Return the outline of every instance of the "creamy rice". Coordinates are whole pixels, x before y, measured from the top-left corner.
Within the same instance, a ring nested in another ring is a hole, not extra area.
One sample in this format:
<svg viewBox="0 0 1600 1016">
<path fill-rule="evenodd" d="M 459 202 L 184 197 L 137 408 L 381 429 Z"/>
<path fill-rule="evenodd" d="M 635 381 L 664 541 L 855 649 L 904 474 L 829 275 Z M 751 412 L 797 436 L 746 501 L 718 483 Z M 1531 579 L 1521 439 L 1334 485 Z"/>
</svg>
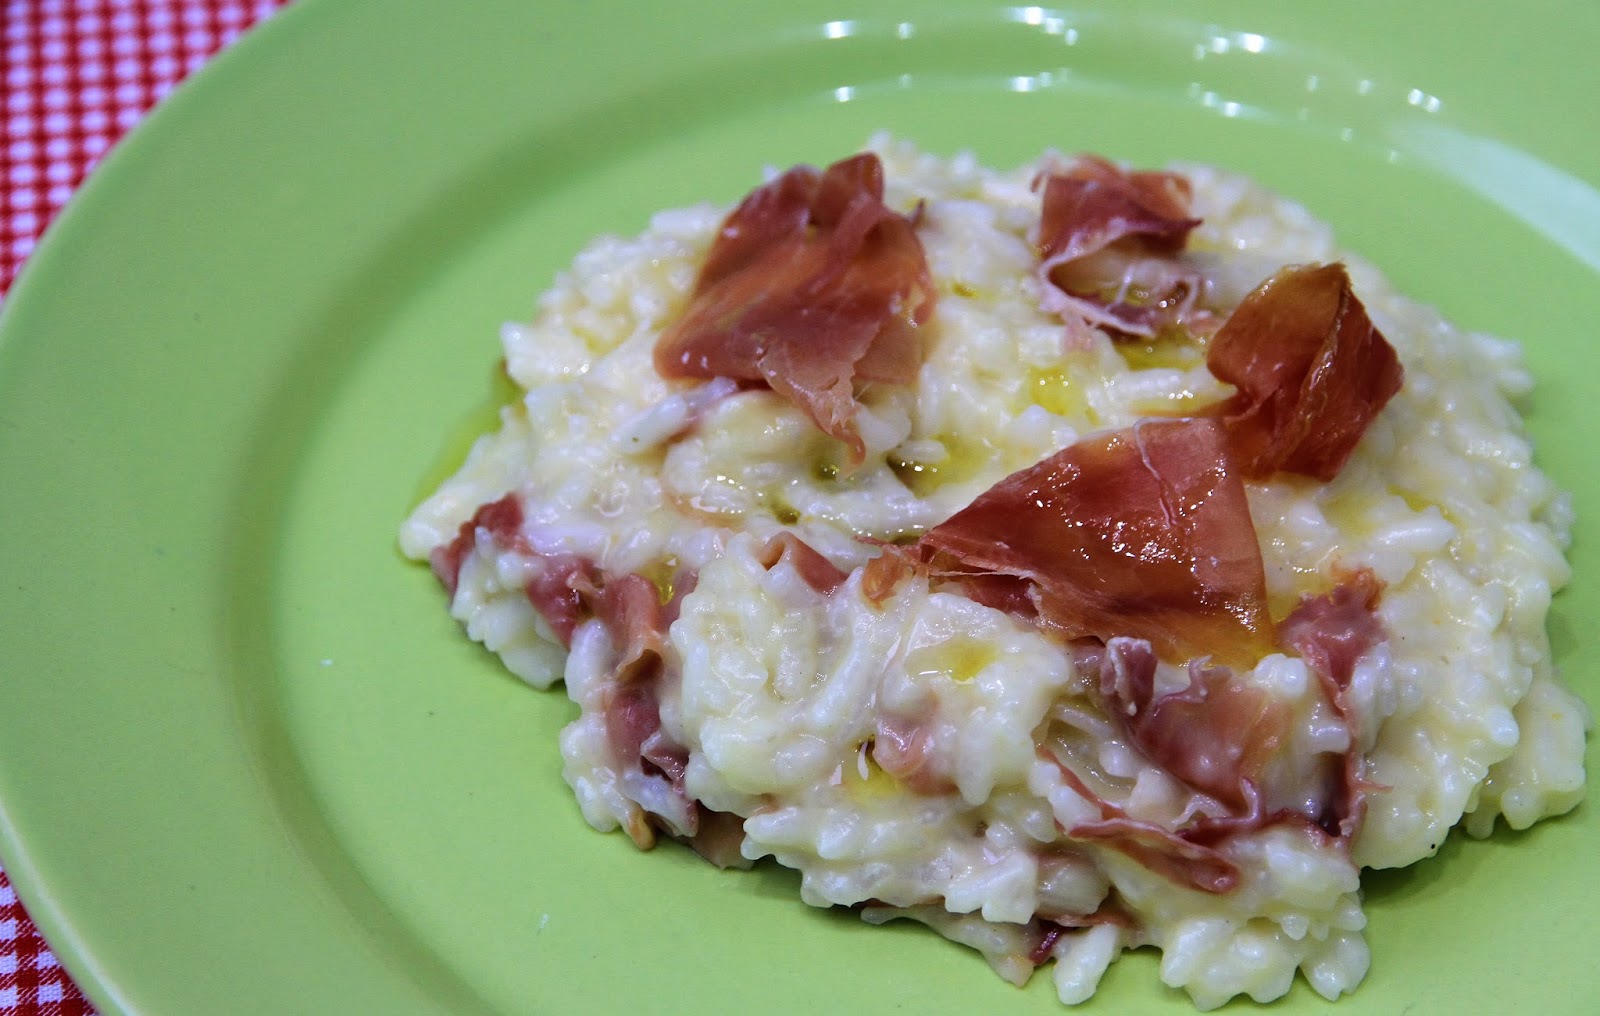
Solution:
<svg viewBox="0 0 1600 1016">
<path fill-rule="evenodd" d="M 1291 795 L 1354 738 L 1372 784 L 1364 820 L 1348 843 L 1272 822 L 1227 840 L 1240 882 L 1221 894 L 1182 885 L 1106 845 L 1065 832 L 1097 816 L 1044 748 L 1092 767 L 1134 819 L 1172 828 L 1195 809 L 1196 793 L 1144 758 L 1105 716 L 1064 643 L 1029 623 L 913 576 L 880 603 L 863 594 L 861 569 L 886 541 L 916 537 L 1007 476 L 1093 433 L 1216 403 L 1231 393 L 1198 358 L 1156 343 L 1064 342 L 1062 319 L 1041 310 L 1032 233 L 1041 215 L 1033 166 L 993 173 L 965 154 L 946 160 L 879 138 L 891 209 L 924 208 L 918 229 L 940 300 L 917 384 L 867 386 L 858 420 L 867 459 L 854 473 L 806 414 L 765 388 L 660 378 L 651 359 L 659 335 L 683 309 L 726 208 L 703 206 L 660 213 L 639 238 L 595 240 L 542 298 L 534 323 L 504 326 L 505 369 L 525 394 L 400 530 L 404 552 L 422 560 L 451 543 L 480 506 L 517 494 L 516 540 L 486 524 L 469 530 L 451 613 L 514 672 L 540 689 L 561 678 L 583 713 L 561 735 L 564 774 L 595 829 L 626 828 L 640 844 L 695 831 L 695 810 L 658 775 L 619 765 L 606 715 L 622 645 L 599 619 L 577 620 L 568 651 L 525 589 L 556 559 L 588 561 L 603 574 L 651 576 L 678 611 L 661 646 L 660 733 L 688 752 L 680 783 L 690 802 L 743 819 L 736 854 L 797 868 L 806 904 L 857 906 L 869 922 L 909 917 L 982 952 L 1001 975 L 1019 984 L 1048 959 L 1063 1003 L 1084 1001 L 1121 950 L 1151 944 L 1162 950 L 1161 979 L 1210 1009 L 1241 993 L 1263 1002 L 1287 992 L 1297 969 L 1327 999 L 1355 989 L 1368 968 L 1358 870 L 1407 865 L 1433 854 L 1456 824 L 1481 837 L 1502 817 L 1517 830 L 1581 800 L 1588 710 L 1553 673 L 1544 622 L 1552 594 L 1568 581 L 1569 500 L 1536 467 L 1513 401 L 1531 386 L 1514 344 L 1458 328 L 1394 292 L 1375 270 L 1337 248 L 1327 225 L 1240 176 L 1184 165 L 1202 224 L 1189 239 L 1190 258 L 1205 265 L 1218 303 L 1229 306 L 1282 264 L 1343 260 L 1374 323 L 1397 351 L 1406 379 L 1330 484 L 1281 473 L 1246 486 L 1275 618 L 1327 586 L 1329 575 L 1366 568 L 1384 585 L 1377 612 L 1389 637 L 1361 655 L 1349 685 L 1351 728 L 1329 724 L 1323 691 L 1302 658 L 1273 651 L 1239 675 L 1292 709 L 1289 760 L 1275 782 Z M 886 717 L 919 717 L 918 750 L 937 760 L 948 786 L 915 789 L 881 769 L 868 752 Z M 835 592 L 819 592 L 787 558 L 772 564 L 767 541 L 787 531 L 850 575 Z M 1037 916 L 1115 914 L 1039 940 Z M 692 592 L 674 597 L 672 575 L 697 575 Z"/>
</svg>

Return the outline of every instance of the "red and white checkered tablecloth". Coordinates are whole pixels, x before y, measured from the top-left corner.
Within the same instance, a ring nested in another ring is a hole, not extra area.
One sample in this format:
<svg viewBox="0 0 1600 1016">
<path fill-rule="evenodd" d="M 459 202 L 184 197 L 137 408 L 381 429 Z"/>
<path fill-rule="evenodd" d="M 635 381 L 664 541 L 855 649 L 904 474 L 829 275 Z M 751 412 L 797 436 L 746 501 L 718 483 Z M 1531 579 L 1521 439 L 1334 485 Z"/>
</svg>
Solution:
<svg viewBox="0 0 1600 1016">
<path fill-rule="evenodd" d="M 182 79 L 288 0 L 0 0 L 3 4 L 3 142 L 0 146 L 0 296 L 8 289 L 46 227 L 102 156 Z M 63 970 L 20 903 L 4 871 L 0 867 L 0 1016 L 79 1016 L 95 1012 Z"/>
</svg>

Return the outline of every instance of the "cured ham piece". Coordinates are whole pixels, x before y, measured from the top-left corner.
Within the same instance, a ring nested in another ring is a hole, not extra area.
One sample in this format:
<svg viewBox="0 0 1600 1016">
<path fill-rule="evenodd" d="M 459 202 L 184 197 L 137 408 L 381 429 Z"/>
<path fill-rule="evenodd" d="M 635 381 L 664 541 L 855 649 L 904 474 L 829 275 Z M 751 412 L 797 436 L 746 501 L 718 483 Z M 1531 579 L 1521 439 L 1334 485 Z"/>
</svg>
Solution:
<svg viewBox="0 0 1600 1016">
<path fill-rule="evenodd" d="M 1241 873 L 1237 865 L 1218 848 L 1194 842 L 1154 824 L 1118 815 L 1099 822 L 1082 824 L 1069 831 L 1071 836 L 1081 839 L 1102 842 L 1170 881 L 1213 894 L 1229 893 L 1237 888 Z"/>
<path fill-rule="evenodd" d="M 541 555 L 539 572 L 525 587 L 526 597 L 547 623 L 563 648 L 569 648 L 576 625 L 592 614 L 589 602 L 600 590 L 600 575 L 593 562 L 574 554 Z M 469 520 L 462 524 L 450 543 L 436 547 L 430 555 L 431 569 L 452 598 L 455 594 L 463 562 L 482 536 L 501 549 L 527 554 L 533 553 L 521 533 L 524 516 L 520 500 L 514 492 L 480 506 Z"/>
<path fill-rule="evenodd" d="M 1241 873 L 1237 864 L 1219 847 L 1207 841 L 1216 838 L 1213 831 L 1173 831 L 1150 822 L 1135 819 L 1091 790 L 1074 772 L 1046 752 L 1041 757 L 1057 766 L 1065 783 L 1081 797 L 1097 807 L 1103 816 L 1100 820 L 1075 825 L 1063 831 L 1073 838 L 1100 842 L 1175 883 L 1216 894 L 1227 893 L 1237 888 Z"/>
<path fill-rule="evenodd" d="M 710 813 L 690 797 L 684 782 L 690 751 L 675 741 L 661 727 L 659 687 L 669 667 L 664 651 L 666 631 L 677 615 L 681 593 L 664 604 L 655 584 L 637 572 L 608 578 L 590 561 L 574 572 L 557 567 L 549 573 L 578 575 L 569 589 L 580 599 L 584 613 L 604 626 L 614 650 L 609 672 L 600 681 L 600 705 L 606 741 L 623 790 L 634 805 L 623 826 L 640 849 L 652 847 L 659 829 L 692 844 L 700 834 L 699 821 Z M 692 585 L 692 578 L 673 586 Z"/>
<path fill-rule="evenodd" d="M 1028 960 L 1033 966 L 1038 967 L 1051 958 L 1051 952 L 1060 938 L 1068 929 L 1058 924 L 1051 924 L 1041 927 L 1038 942 L 1028 954 Z"/>
<path fill-rule="evenodd" d="M 1357 660 L 1387 638 L 1387 633 L 1376 611 L 1384 585 L 1369 569 L 1361 568 L 1342 577 L 1331 593 L 1316 596 L 1306 595 L 1280 625 L 1278 636 L 1281 644 L 1302 656 L 1317 674 L 1327 696 L 1344 713 L 1344 692 L 1349 686 Z"/>
<path fill-rule="evenodd" d="M 853 465 L 864 461 L 865 447 L 855 423 L 857 385 L 869 382 L 913 382 L 922 362 L 921 327 L 935 311 L 935 289 L 913 221 L 883 205 L 883 170 L 877 155 L 864 153 L 836 163 L 821 173 L 809 166 L 798 166 L 750 194 L 725 220 L 703 266 L 684 315 L 661 336 L 654 354 L 656 370 L 667 378 L 727 378 L 767 384 L 774 392 L 805 411 L 820 429 L 848 445 Z"/>
<path fill-rule="evenodd" d="M 1304 474 L 1326 482 L 1336 477 L 1376 415 L 1403 384 L 1403 370 L 1393 348 L 1373 325 L 1341 264 L 1286 267 L 1271 277 L 1241 302 L 1210 342 L 1206 362 L 1213 376 L 1238 388 L 1236 394 L 1219 406 L 1238 465 L 1247 477 L 1260 478 L 1279 470 Z"/>
<path fill-rule="evenodd" d="M 1238 887 L 1242 872 L 1229 853 L 1231 839 L 1280 824 L 1295 829 L 1322 843 L 1342 835 L 1346 845 L 1350 834 L 1327 830 L 1321 823 L 1301 813 L 1285 809 L 1268 812 L 1252 786 L 1247 786 L 1248 805 L 1241 813 L 1216 817 L 1196 815 L 1174 829 L 1133 817 L 1117 805 L 1097 794 L 1072 769 L 1043 749 L 1038 757 L 1057 766 L 1064 783 L 1100 812 L 1100 818 L 1061 829 L 1071 838 L 1102 843 L 1176 884 L 1215 894 L 1229 893 Z"/>
<path fill-rule="evenodd" d="M 1352 715 L 1346 694 L 1358 659 L 1387 639 L 1387 632 L 1376 612 L 1383 584 L 1365 567 L 1344 577 L 1328 595 L 1305 596 L 1279 627 L 1279 644 L 1298 653 L 1317 675 L 1325 695 L 1353 730 L 1358 718 Z M 1367 793 L 1388 789 L 1365 778 L 1363 758 L 1353 742 L 1319 824 L 1332 835 L 1352 836 L 1364 817 Z"/>
<path fill-rule="evenodd" d="M 701 804 L 697 804 L 696 831 L 686 843 L 702 858 L 720 868 L 750 869 L 755 863 L 742 855 L 741 849 L 744 838 L 743 819 L 737 814 L 714 811 Z"/>
<path fill-rule="evenodd" d="M 773 537 L 763 546 L 759 559 L 763 566 L 769 570 L 775 567 L 782 561 L 786 561 L 815 592 L 830 596 L 844 583 L 848 576 L 819 552 L 792 533 L 784 532 Z"/>
<path fill-rule="evenodd" d="M 658 735 L 660 728 L 659 704 L 653 680 L 620 685 L 612 691 L 605 708 L 604 720 L 608 744 L 620 759 L 642 760 L 644 745 Z M 656 762 L 652 763 L 671 778 L 671 774 Z M 681 779 L 681 764 L 678 768 Z"/>
<path fill-rule="evenodd" d="M 621 824 L 641 850 L 654 846 L 658 828 L 676 836 L 719 865 L 742 864 L 738 851 L 743 831 L 737 819 L 709 811 L 691 799 L 683 783 L 690 753 L 661 729 L 659 687 L 667 665 L 664 649 L 667 631 L 697 576 L 686 569 L 673 576 L 673 595 L 664 602 L 656 584 L 639 573 L 608 575 L 593 561 L 575 554 L 538 554 L 522 536 L 523 510 L 515 493 L 481 506 L 448 544 L 436 549 L 430 559 L 434 572 L 454 597 L 463 561 L 484 538 L 500 549 L 535 558 L 535 573 L 523 589 L 528 600 L 564 647 L 570 648 L 577 626 L 592 619 L 603 626 L 613 649 L 606 674 L 599 679 L 599 706 L 611 762 L 631 803 Z M 811 548 L 791 537 L 797 555 L 807 552 L 815 561 L 805 560 L 796 567 L 816 573 L 833 567 Z M 775 541 L 774 562 L 790 548 Z"/>
<path fill-rule="evenodd" d="M 1250 811 L 1258 808 L 1260 779 L 1268 763 L 1287 738 L 1291 718 L 1288 706 L 1262 690 L 1236 680 L 1228 670 L 1190 661 L 1191 684 L 1182 691 L 1153 699 L 1155 656 L 1148 646 L 1134 639 L 1112 639 L 1098 656 L 1100 693 L 1108 711 L 1145 755 L 1183 781 L 1237 810 Z M 1352 732 L 1352 743 L 1331 773 L 1317 813 L 1300 816 L 1269 815 L 1269 819 L 1309 820 L 1329 836 L 1349 839 L 1360 825 L 1368 792 L 1385 789 L 1363 777 L 1364 760 L 1353 735 L 1355 724 L 1346 695 L 1357 660 L 1388 637 L 1375 611 L 1383 586 L 1368 569 L 1347 574 L 1329 594 L 1303 597 L 1298 607 L 1278 626 L 1278 646 L 1301 656 L 1318 677 L 1325 697 Z"/>
<path fill-rule="evenodd" d="M 687 839 L 697 834 L 700 809 L 687 792 L 684 778 L 689 758 L 688 750 L 675 742 L 661 729 L 660 704 L 657 689 L 664 667 L 660 656 L 652 654 L 626 678 L 617 670 L 605 679 L 601 694 L 601 707 L 606 741 L 621 789 L 630 801 L 629 813 L 622 825 L 639 848 L 648 849 L 655 844 L 657 827 Z"/>
<path fill-rule="evenodd" d="M 1129 636 L 1149 641 L 1162 658 L 1180 662 L 1208 654 L 1225 663 L 1255 660 L 1272 645 L 1263 563 L 1241 482 L 1229 466 L 1223 429 L 1214 419 L 1145 420 L 1130 428 L 1091 436 L 1002 480 L 904 552 L 887 551 L 870 565 L 862 587 L 870 592 L 888 591 L 909 560 L 935 579 L 963 583 L 974 598 L 1005 610 L 1027 604 L 1041 623 L 1067 638 Z"/>
<path fill-rule="evenodd" d="M 564 648 L 570 648 L 576 626 L 592 617 L 602 621 L 618 654 L 614 677 L 626 682 L 653 657 L 659 659 L 667 628 L 675 618 L 684 596 L 693 589 L 696 577 L 692 571 L 681 571 L 672 578 L 673 596 L 664 603 L 655 582 L 638 573 L 608 577 L 593 560 L 578 555 L 535 552 L 522 536 L 523 509 L 514 492 L 479 507 L 448 544 L 436 548 L 429 558 L 434 574 L 454 597 L 463 561 L 484 537 L 501 550 L 536 558 L 537 566 L 523 593 Z M 773 563 L 789 549 L 784 537 L 794 545 L 793 553 L 810 555 L 797 565 L 811 582 L 814 575 L 828 576 L 838 571 L 816 551 L 786 533 L 771 543 Z"/>
<path fill-rule="evenodd" d="M 605 625 L 618 652 L 615 674 L 619 681 L 628 682 L 641 670 L 659 664 L 670 620 L 655 583 L 635 572 L 607 581 L 596 591 L 585 590 L 593 612 Z"/>
<path fill-rule="evenodd" d="M 920 720 L 899 716 L 887 715 L 879 718 L 872 744 L 871 754 L 874 761 L 887 773 L 916 793 L 930 795 L 950 793 L 957 787 L 937 746 L 931 716 Z"/>
<path fill-rule="evenodd" d="M 1180 324 L 1208 325 L 1211 316 L 1196 306 L 1205 288 L 1200 272 L 1178 260 L 1190 232 L 1201 220 L 1190 215 L 1191 188 L 1188 179 L 1176 173 L 1144 171 L 1128 172 L 1097 156 L 1082 156 L 1064 172 L 1042 177 L 1043 198 L 1038 243 L 1041 260 L 1039 275 L 1044 291 L 1043 310 L 1065 316 L 1073 315 L 1122 335 L 1151 337 Z"/>
<path fill-rule="evenodd" d="M 455 593 L 463 560 L 476 544 L 479 530 L 485 531 L 489 537 L 503 545 L 510 546 L 520 539 L 523 514 L 520 501 L 514 493 L 508 493 L 499 499 L 480 506 L 471 518 L 462 524 L 452 542 L 434 548 L 429 557 L 431 569 L 452 598 Z"/>
<path fill-rule="evenodd" d="M 1107 644 L 1100 671 L 1100 692 L 1110 714 L 1124 727 L 1134 744 L 1150 759 L 1176 777 L 1234 809 L 1249 810 L 1260 797 L 1256 792 L 1265 766 L 1283 745 L 1289 732 L 1292 712 L 1286 703 L 1262 689 L 1239 680 L 1228 668 L 1202 666 L 1201 661 L 1190 661 L 1190 684 L 1183 690 L 1156 697 L 1153 693 L 1157 659 L 1147 642 L 1118 637 Z"/>
<path fill-rule="evenodd" d="M 1058 915 L 1053 917 L 1036 919 L 1030 927 L 1030 931 L 1038 935 L 1038 943 L 1028 954 L 1029 960 L 1036 968 L 1052 957 L 1052 951 L 1062 935 L 1071 930 L 1095 927 L 1101 925 L 1113 925 L 1128 931 L 1134 930 L 1136 926 L 1132 918 L 1116 904 L 1114 900 L 1108 899 L 1095 913 L 1079 915 Z"/>
<path fill-rule="evenodd" d="M 578 625 L 592 614 L 592 601 L 601 581 L 597 568 L 592 561 L 575 555 L 542 555 L 540 572 L 524 586 L 525 596 L 546 622 L 564 648 L 570 648 L 573 634 Z"/>
</svg>

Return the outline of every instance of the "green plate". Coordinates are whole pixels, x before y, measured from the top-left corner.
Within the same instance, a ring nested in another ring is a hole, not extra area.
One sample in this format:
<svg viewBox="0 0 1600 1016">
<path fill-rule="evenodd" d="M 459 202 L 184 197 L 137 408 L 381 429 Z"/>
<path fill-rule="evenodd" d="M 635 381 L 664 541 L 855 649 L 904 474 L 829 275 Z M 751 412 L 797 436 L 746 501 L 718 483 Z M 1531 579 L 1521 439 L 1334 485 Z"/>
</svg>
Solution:
<svg viewBox="0 0 1600 1016">
<path fill-rule="evenodd" d="M 642 229 L 652 209 L 741 196 L 763 165 L 836 159 L 883 126 L 945 153 L 970 145 L 990 164 L 1014 164 L 1053 144 L 1150 163 L 1185 157 L 1242 169 L 1303 200 L 1407 291 L 1471 326 L 1522 338 L 1541 386 L 1528 404 L 1542 464 L 1578 498 L 1577 581 L 1554 610 L 1557 659 L 1579 690 L 1600 701 L 1592 619 L 1600 609 L 1600 493 L 1590 457 L 1600 410 L 1600 194 L 1593 100 L 1600 95 L 1600 7 L 1582 0 L 1490 3 L 1089 2 L 1058 10 L 950 0 L 819 0 L 365 5 L 296 3 L 182 88 L 100 168 L 33 256 L 0 319 L 0 611 L 0 851 L 20 894 L 69 970 L 105 1013 L 1058 1012 L 1047 976 L 1020 992 L 995 979 L 979 957 L 912 926 L 879 929 L 799 904 L 796 879 L 778 869 L 723 874 L 673 846 L 647 855 L 586 827 L 560 778 L 555 735 L 574 710 L 563 696 L 524 688 L 458 632 L 430 575 L 396 554 L 395 527 L 489 393 L 500 321 L 529 315 L 534 297 L 592 234 Z M 1600 865 L 1594 807 L 1526 833 L 1447 843 L 1437 860 L 1370 880 L 1372 972 L 1345 1012 L 1596 1011 L 1600 969 L 1591 956 Z M 1143 951 L 1112 968 L 1092 1011 L 1190 1012 Z M 1302 984 L 1276 1010 L 1326 1011 Z"/>
</svg>

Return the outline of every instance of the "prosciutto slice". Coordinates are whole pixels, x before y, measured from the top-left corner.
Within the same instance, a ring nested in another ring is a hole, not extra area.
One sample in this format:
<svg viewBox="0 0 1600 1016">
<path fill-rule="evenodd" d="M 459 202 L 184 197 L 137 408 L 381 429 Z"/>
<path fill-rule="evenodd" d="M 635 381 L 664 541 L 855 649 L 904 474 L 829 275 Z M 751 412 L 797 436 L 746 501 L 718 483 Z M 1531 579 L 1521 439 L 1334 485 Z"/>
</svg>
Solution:
<svg viewBox="0 0 1600 1016">
<path fill-rule="evenodd" d="M 771 570 L 785 560 L 813 590 L 824 595 L 832 595 L 846 580 L 848 576 L 819 552 L 792 533 L 782 532 L 769 539 L 762 549 L 759 559 L 765 568 Z"/>
<path fill-rule="evenodd" d="M 1180 174 L 1146 171 L 1128 172 L 1097 156 L 1082 156 L 1063 173 L 1047 175 L 1036 185 L 1044 189 L 1038 243 L 1041 262 L 1038 275 L 1044 286 L 1043 308 L 1050 313 L 1077 317 L 1122 335 L 1149 337 L 1186 322 L 1198 324 L 1210 317 L 1195 306 L 1204 289 L 1204 279 L 1196 270 L 1178 260 L 1190 232 L 1202 220 L 1190 216 L 1191 186 Z"/>
<path fill-rule="evenodd" d="M 1289 705 L 1262 689 L 1241 681 L 1228 668 L 1203 666 L 1201 661 L 1190 661 L 1190 683 L 1186 689 L 1157 697 L 1154 693 L 1156 659 L 1147 642 L 1119 637 L 1108 642 L 1100 671 L 1100 691 L 1109 715 L 1115 717 L 1146 756 L 1189 785 L 1240 811 L 1254 807 L 1263 770 L 1288 736 L 1291 719 Z"/>
<path fill-rule="evenodd" d="M 514 493 L 508 493 L 495 501 L 481 505 L 469 519 L 461 525 L 451 542 L 434 548 L 429 557 L 430 568 L 452 598 L 455 594 L 463 561 L 476 545 L 480 533 L 502 545 L 510 546 L 520 539 L 520 531 L 523 521 L 523 513 L 520 501 Z"/>
<path fill-rule="evenodd" d="M 635 805 L 623 824 L 629 835 L 642 850 L 654 845 L 658 828 L 685 840 L 698 836 L 698 821 L 705 812 L 690 796 L 684 782 L 689 750 L 674 741 L 661 727 L 659 687 L 669 672 L 665 648 L 666 633 L 681 604 L 678 596 L 664 604 L 655 584 L 637 572 L 611 577 L 587 560 L 578 568 L 567 568 L 563 559 L 546 559 L 547 575 L 570 577 L 569 593 L 580 603 L 580 618 L 595 618 L 605 629 L 614 649 L 609 671 L 597 685 L 606 738 L 623 792 Z M 529 585 L 528 596 L 538 610 L 556 625 Z"/>
<path fill-rule="evenodd" d="M 805 411 L 821 430 L 847 444 L 853 465 L 864 461 L 865 447 L 855 423 L 857 385 L 869 382 L 910 383 L 923 360 L 919 329 L 935 311 L 935 289 L 913 221 L 883 205 L 883 170 L 877 155 L 864 153 L 836 163 L 821 173 L 809 166 L 798 166 L 750 194 L 725 220 L 698 277 L 686 312 L 660 337 L 654 356 L 657 371 L 667 378 L 727 378 L 767 384 L 778 395 Z"/>
<path fill-rule="evenodd" d="M 591 560 L 570 554 L 541 555 L 539 573 L 524 586 L 525 596 L 546 622 L 564 648 L 570 648 L 573 634 L 579 624 L 592 614 L 592 601 L 602 582 L 597 569 Z"/>
<path fill-rule="evenodd" d="M 889 713 L 879 718 L 872 742 L 871 757 L 881 768 L 911 790 L 920 794 L 935 795 L 956 791 L 956 783 L 937 747 L 937 735 L 934 727 L 935 719 L 931 714 L 918 719 Z"/>
<path fill-rule="evenodd" d="M 925 568 L 933 579 L 962 583 L 973 598 L 1001 609 L 1029 608 L 1039 622 L 1068 638 L 1129 636 L 1149 641 L 1161 657 L 1179 662 L 1209 654 L 1224 662 L 1253 661 L 1272 646 L 1263 564 L 1241 481 L 1230 468 L 1222 426 L 1212 419 L 1145 420 L 1129 428 L 1091 436 L 1001 481 L 904 552 L 890 548 L 870 565 L 863 589 L 886 592 L 907 567 Z"/>
<path fill-rule="evenodd" d="M 1357 660 L 1389 637 L 1377 613 L 1383 585 L 1369 569 L 1361 569 L 1344 576 L 1329 594 L 1304 597 L 1279 627 L 1278 636 L 1282 647 L 1299 653 L 1317 676 L 1327 698 L 1353 731 L 1358 724 L 1347 695 Z M 1367 793 L 1388 789 L 1365 778 L 1364 759 L 1353 742 L 1318 823 L 1333 835 L 1352 836 L 1365 814 Z"/>
<path fill-rule="evenodd" d="M 1337 476 L 1375 416 L 1401 387 L 1404 373 L 1393 348 L 1373 325 L 1340 263 L 1293 267 L 1280 270 L 1244 299 L 1211 340 L 1206 361 L 1213 376 L 1237 387 L 1237 393 L 1219 407 L 1236 460 L 1246 476 L 1259 479 L 1279 470 L 1304 474 L 1326 482 Z"/>
<path fill-rule="evenodd" d="M 1118 904 L 1114 898 L 1109 898 L 1094 913 L 1080 915 L 1072 914 L 1036 918 L 1029 929 L 1040 937 L 1038 943 L 1029 953 L 1027 958 L 1036 968 L 1052 957 L 1052 951 L 1062 935 L 1071 930 L 1106 925 L 1113 925 L 1126 930 L 1134 930 L 1135 922 Z"/>
<path fill-rule="evenodd" d="M 1123 810 L 1092 791 L 1071 769 L 1045 751 L 1039 756 L 1057 767 L 1065 784 L 1100 811 L 1101 819 L 1075 825 L 1063 831 L 1072 838 L 1100 842 L 1175 883 L 1213 894 L 1229 893 L 1237 888 L 1241 873 L 1239 867 L 1225 852 L 1225 845 L 1213 842 L 1226 836 L 1214 836 L 1211 830 L 1188 829 L 1173 831 L 1153 823 L 1132 818 Z"/>
<path fill-rule="evenodd" d="M 1229 893 L 1239 886 L 1240 869 L 1230 855 L 1233 839 L 1279 823 L 1322 841 L 1353 835 L 1353 828 L 1330 818 L 1342 806 L 1344 789 L 1330 784 L 1319 813 L 1308 815 L 1289 809 L 1267 810 L 1260 787 L 1270 763 L 1284 745 L 1294 720 L 1290 704 L 1238 678 L 1228 669 L 1190 660 L 1190 686 L 1158 696 L 1154 693 L 1156 660 L 1147 642 L 1119 637 L 1103 647 L 1082 645 L 1078 663 L 1099 669 L 1098 693 L 1106 713 L 1147 759 L 1228 809 L 1224 815 L 1194 814 L 1173 828 L 1135 817 L 1091 789 L 1064 760 L 1042 748 L 1039 757 L 1056 765 L 1065 783 L 1100 811 L 1100 817 L 1062 830 L 1073 839 L 1099 842 L 1173 882 L 1210 893 Z"/>
<path fill-rule="evenodd" d="M 1326 699 L 1352 730 L 1352 740 L 1339 765 L 1330 768 L 1328 781 L 1313 812 L 1260 814 L 1263 773 L 1290 733 L 1292 718 L 1289 705 L 1260 688 L 1237 679 L 1230 670 L 1190 660 L 1190 685 L 1180 691 L 1154 696 L 1156 657 L 1146 642 L 1118 637 L 1097 651 L 1091 649 L 1078 654 L 1082 662 L 1098 670 L 1098 690 L 1106 712 L 1150 761 L 1232 809 L 1235 816 L 1198 823 L 1192 832 L 1218 835 L 1276 820 L 1314 826 L 1326 835 L 1348 840 L 1360 825 L 1368 792 L 1384 789 L 1363 777 L 1363 756 L 1353 734 L 1355 724 L 1347 694 L 1357 660 L 1388 637 L 1376 612 L 1383 585 L 1365 568 L 1344 576 L 1330 593 L 1305 597 L 1277 629 L 1278 647 L 1301 655 L 1319 679 Z"/>
<path fill-rule="evenodd" d="M 668 608 L 675 614 L 677 603 L 663 604 L 655 584 L 636 572 L 603 582 L 603 586 L 587 597 L 594 613 L 606 626 L 619 655 L 615 671 L 617 679 L 625 683 L 659 665 L 671 617 Z"/>
<path fill-rule="evenodd" d="M 1328 594 L 1303 596 L 1296 607 L 1282 622 L 1278 635 L 1281 644 L 1302 656 L 1318 676 L 1329 699 L 1344 714 L 1347 710 L 1344 693 L 1352 679 L 1355 665 L 1359 658 L 1388 637 L 1377 611 L 1383 584 L 1369 569 L 1361 568 L 1343 576 Z"/>
</svg>

